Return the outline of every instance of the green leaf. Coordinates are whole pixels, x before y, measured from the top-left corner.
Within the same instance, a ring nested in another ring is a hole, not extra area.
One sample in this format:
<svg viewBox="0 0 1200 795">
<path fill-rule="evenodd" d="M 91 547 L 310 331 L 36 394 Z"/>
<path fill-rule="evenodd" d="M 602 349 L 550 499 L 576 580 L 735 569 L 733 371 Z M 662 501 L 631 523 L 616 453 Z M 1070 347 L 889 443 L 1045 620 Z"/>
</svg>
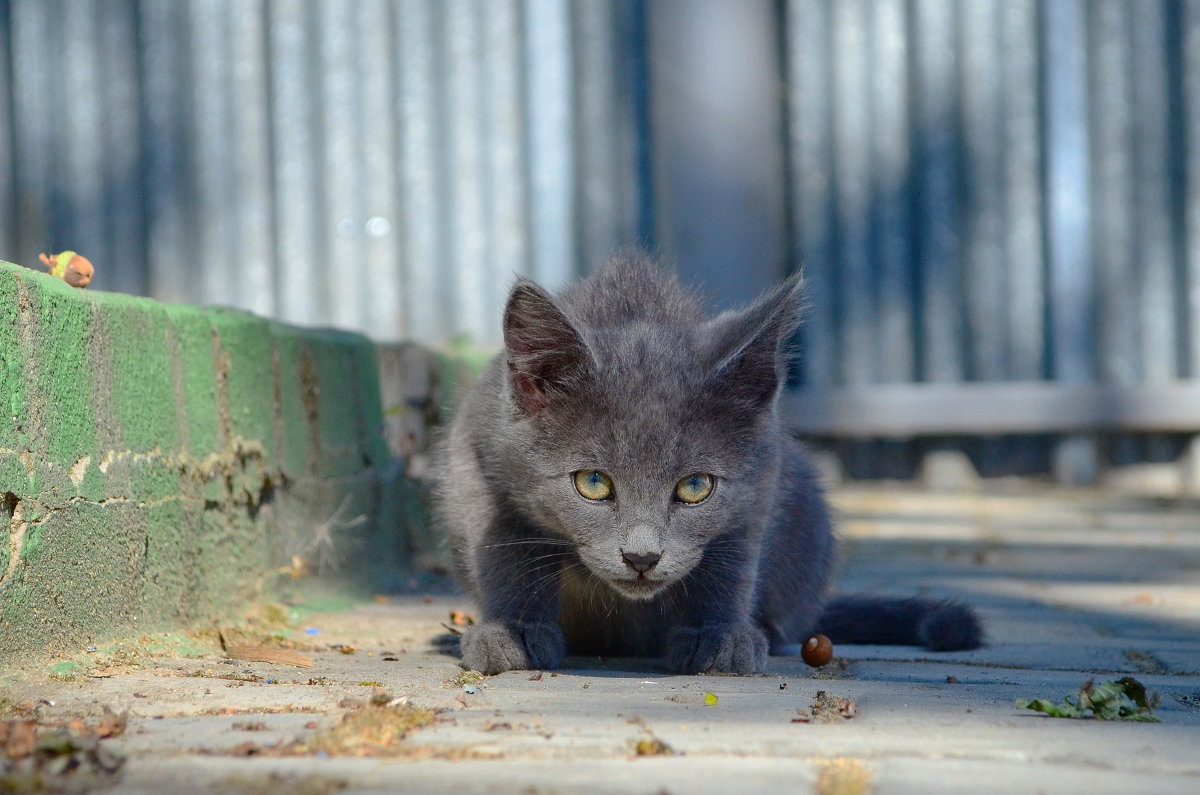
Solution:
<svg viewBox="0 0 1200 795">
<path fill-rule="evenodd" d="M 1041 712 L 1051 717 L 1080 718 L 1093 717 L 1100 720 L 1127 720 L 1141 722 L 1159 722 L 1159 719 L 1149 714 L 1162 703 L 1158 694 L 1147 695 L 1145 686 L 1130 676 L 1122 679 L 1097 685 L 1091 680 L 1084 682 L 1077 696 L 1066 696 L 1062 704 L 1040 699 L 1016 699 L 1016 708 Z"/>
<path fill-rule="evenodd" d="M 1138 713 L 1122 717 L 1122 720 L 1137 722 L 1161 722 L 1161 719 L 1153 715 L 1143 712 Z"/>
<path fill-rule="evenodd" d="M 1057 704 L 1051 701 L 1040 699 L 1016 699 L 1016 709 L 1028 709 L 1046 714 L 1052 717 L 1069 718 L 1078 718 L 1083 717 L 1083 711 L 1069 703 Z"/>
<path fill-rule="evenodd" d="M 1156 694 L 1148 698 L 1145 686 L 1134 678 L 1126 676 L 1115 682 L 1123 688 L 1124 693 L 1142 710 L 1151 710 L 1156 708 L 1161 701 Z"/>
</svg>

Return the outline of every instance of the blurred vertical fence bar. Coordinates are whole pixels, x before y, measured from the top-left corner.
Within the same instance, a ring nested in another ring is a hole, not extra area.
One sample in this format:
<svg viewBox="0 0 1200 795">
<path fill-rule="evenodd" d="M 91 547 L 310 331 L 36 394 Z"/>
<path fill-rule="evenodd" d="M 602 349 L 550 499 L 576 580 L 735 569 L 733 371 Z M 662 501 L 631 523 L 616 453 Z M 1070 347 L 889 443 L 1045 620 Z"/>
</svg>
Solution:
<svg viewBox="0 0 1200 795">
<path fill-rule="evenodd" d="M 832 99 L 827 81 L 830 58 L 828 43 L 829 9 L 824 0 L 790 0 L 785 8 L 787 84 L 789 88 L 787 123 L 791 168 L 790 175 L 792 260 L 803 269 L 809 303 L 807 319 L 801 333 L 803 352 L 801 364 L 805 382 L 812 388 L 824 388 L 838 381 L 837 321 L 835 283 L 837 262 L 835 206 L 830 165 L 832 161 Z"/>
<path fill-rule="evenodd" d="M 522 79 L 523 75 L 519 31 L 523 23 L 521 5 L 515 0 L 498 0 L 486 4 L 483 32 L 484 115 L 483 119 L 485 184 L 487 188 L 485 205 L 487 248 L 482 263 L 486 270 L 485 312 L 482 317 L 482 338 L 488 338 L 501 326 L 501 306 L 493 297 L 502 295 L 515 273 L 524 271 L 529 260 L 529 195 L 526 168 L 525 124 Z"/>
<path fill-rule="evenodd" d="M 1042 131 L 1040 126 L 1038 21 L 1037 10 L 1038 0 L 1009 0 L 1001 5 L 1001 57 L 999 62 L 1002 97 L 1003 163 L 1005 202 L 1002 210 L 1004 241 L 1002 268 L 1007 277 L 1000 288 L 1006 298 L 1010 340 L 1010 378 L 1017 380 L 1038 380 L 1045 372 L 1046 349 L 1045 332 L 1045 259 L 1043 247 L 1043 202 L 1040 188 Z"/>
<path fill-rule="evenodd" d="M 145 261 L 137 263 L 141 274 L 139 290 L 166 301 L 211 300 L 201 289 L 196 206 L 194 196 L 195 172 L 190 147 L 196 134 L 192 127 L 193 112 L 188 97 L 192 75 L 188 66 L 190 41 L 186 6 L 173 0 L 145 0 L 140 4 L 137 36 L 141 105 L 142 160 L 123 174 L 113 176 L 143 195 L 145 229 L 131 232 L 145 240 Z M 87 243 L 73 234 L 69 240 L 54 239 L 39 227 L 34 247 L 86 249 Z M 25 264 L 37 253 L 23 241 L 8 257 Z M 93 282 L 98 288 L 108 285 L 107 275 L 101 271 Z M 107 264 L 101 261 L 97 264 L 107 272 Z"/>
<path fill-rule="evenodd" d="M 1088 66 L 1085 7 L 1083 0 L 1045 0 L 1042 14 L 1047 35 L 1043 36 L 1045 52 L 1044 102 L 1047 141 L 1046 170 L 1048 256 L 1052 312 L 1053 376 L 1066 383 L 1087 382 L 1093 377 L 1094 338 L 1093 279 L 1090 242 L 1091 216 L 1089 200 L 1090 180 L 1087 74 Z M 1055 463 L 1060 480 L 1078 483 L 1093 481 L 1097 465 L 1095 443 L 1090 437 L 1069 437 L 1059 442 Z"/>
<path fill-rule="evenodd" d="M 801 339 L 800 394 L 921 384 L 961 385 L 1039 382 L 1141 388 L 1200 378 L 1200 0 L 525 0 L 0 0 L 0 257 L 35 266 L 38 252 L 77 248 L 97 262 L 96 288 L 236 306 L 299 323 L 336 324 L 387 339 L 443 340 L 459 334 L 495 344 L 504 295 L 515 273 L 557 285 L 584 273 L 622 245 L 644 245 L 674 261 L 719 304 L 746 299 L 791 269 L 805 268 L 810 308 Z M 1184 436 L 1116 434 L 971 447 L 979 455 L 1035 467 L 1053 459 L 1068 479 L 1088 480 L 1103 461 L 1167 460 L 1184 448 Z"/>
<path fill-rule="evenodd" d="M 267 37 L 264 3 L 232 0 L 230 4 L 230 76 L 227 90 L 232 146 L 231 165 L 233 172 L 227 204 L 241 207 L 230 232 L 233 249 L 231 256 L 233 289 L 244 307 L 261 314 L 275 315 L 277 306 L 277 292 L 272 267 L 275 261 L 272 231 L 273 218 L 271 189 L 269 124 L 270 110 L 266 60 L 262 50 Z"/>
<path fill-rule="evenodd" d="M 145 209 L 141 182 L 138 178 L 139 166 L 147 156 L 142 135 L 141 96 L 136 8 L 130 4 L 109 2 L 98 5 L 100 48 L 100 126 L 105 154 L 101 161 L 104 216 L 112 274 L 111 289 L 134 294 L 145 287 L 144 268 L 146 260 Z M 270 234 L 269 226 L 258 234 Z"/>
<path fill-rule="evenodd" d="M 61 15 L 53 19 L 52 28 L 60 32 L 62 51 L 71 53 L 71 57 L 61 59 L 63 83 L 72 91 L 59 106 L 63 145 L 61 166 L 66 188 L 63 194 L 66 204 L 66 217 L 73 220 L 80 238 L 95 241 L 97 258 L 106 261 L 112 257 L 104 216 L 105 205 L 103 128 L 107 109 L 102 106 L 98 16 L 99 7 L 88 0 L 63 0 Z M 98 147 L 91 142 L 96 138 L 100 139 Z"/>
<path fill-rule="evenodd" d="M 443 89 L 446 101 L 441 104 L 447 148 L 443 153 L 445 207 L 449 211 L 443 214 L 444 233 L 442 241 L 450 274 L 446 287 L 455 328 L 478 339 L 489 332 L 485 327 L 486 271 L 489 244 L 484 212 L 484 165 L 482 100 L 486 96 L 481 84 L 484 77 L 481 67 L 482 19 L 473 0 L 448 0 L 442 5 L 445 42 L 439 71 L 444 78 Z"/>
<path fill-rule="evenodd" d="M 391 287 L 400 293 L 406 322 L 402 330 L 405 335 L 430 340 L 442 339 L 450 333 L 451 327 L 443 310 L 444 295 L 438 273 L 445 268 L 439 221 L 444 204 L 438 189 L 440 180 L 437 155 L 442 137 L 442 121 L 436 111 L 441 94 L 436 81 L 437 74 L 434 9 L 428 0 L 402 0 L 395 8 L 397 62 L 396 98 L 400 179 L 398 228 L 403 237 L 397 266 L 387 274 L 399 277 Z"/>
<path fill-rule="evenodd" d="M 647 44 L 651 105 L 652 173 L 656 219 L 655 240 L 671 264 L 717 308 L 749 302 L 779 279 L 787 265 L 785 186 L 786 161 L 779 76 L 781 57 L 776 4 L 767 0 L 655 0 L 647 3 Z"/>
<path fill-rule="evenodd" d="M 962 381 L 965 375 L 963 285 L 965 275 L 962 238 L 964 233 L 960 170 L 962 114 L 957 87 L 959 48 L 954 29 L 959 6 L 955 0 L 916 0 L 913 23 L 914 53 L 912 71 L 915 117 L 914 122 L 916 239 L 920 310 L 918 358 L 922 380 L 948 382 Z"/>
<path fill-rule="evenodd" d="M 836 187 L 836 225 L 841 233 L 841 249 L 838 266 L 838 300 L 841 371 L 837 380 L 850 384 L 870 383 L 878 378 L 877 353 L 878 328 L 877 285 L 872 273 L 873 253 L 871 249 L 871 208 L 872 191 L 870 145 L 870 114 L 869 73 L 871 69 L 868 46 L 869 0 L 847 0 L 832 5 L 832 44 L 840 55 L 833 63 L 833 89 L 837 100 L 832 106 L 834 127 L 832 174 Z"/>
<path fill-rule="evenodd" d="M 1181 14 L 1183 32 L 1181 68 L 1183 112 L 1183 147 L 1187 154 L 1184 193 L 1185 201 L 1183 238 L 1185 242 L 1183 254 L 1184 280 L 1186 288 L 1180 292 L 1186 298 L 1181 313 L 1187 317 L 1183 336 L 1188 347 L 1184 366 L 1186 375 L 1200 379 L 1200 1 L 1186 3 Z"/>
<path fill-rule="evenodd" d="M 880 315 L 875 343 L 879 365 L 878 379 L 887 382 L 911 382 L 916 376 L 915 363 L 911 207 L 910 84 L 907 78 L 907 66 L 911 51 L 906 31 L 909 17 L 906 4 L 901 0 L 875 0 L 868 5 L 873 11 L 869 45 L 871 89 L 869 107 L 873 115 L 871 127 L 871 228 L 876 238 L 871 260 L 877 270 L 876 285 Z"/>
<path fill-rule="evenodd" d="M 199 273 L 201 291 L 207 301 L 227 305 L 242 305 L 255 300 L 254 296 L 239 294 L 234 285 L 237 252 L 234 243 L 234 228 L 241 211 L 246 209 L 236 192 L 234 180 L 234 141 L 233 114 L 239 110 L 232 107 L 230 83 L 232 32 L 228 0 L 194 0 L 187 4 L 191 46 L 188 51 L 191 61 L 191 79 L 188 86 L 194 112 L 194 148 L 190 153 L 196 177 L 196 194 L 191 221 L 197 234 L 197 244 L 190 266 Z M 74 247 L 83 248 L 87 241 L 82 241 Z"/>
</svg>

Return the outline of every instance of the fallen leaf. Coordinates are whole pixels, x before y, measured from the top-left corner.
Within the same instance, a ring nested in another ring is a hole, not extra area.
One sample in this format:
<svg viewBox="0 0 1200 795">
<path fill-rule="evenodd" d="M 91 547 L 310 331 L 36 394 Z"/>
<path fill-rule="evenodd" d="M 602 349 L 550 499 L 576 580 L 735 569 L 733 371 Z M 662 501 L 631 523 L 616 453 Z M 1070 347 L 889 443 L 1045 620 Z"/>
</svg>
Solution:
<svg viewBox="0 0 1200 795">
<path fill-rule="evenodd" d="M 465 626 L 474 625 L 476 622 L 476 618 L 472 615 L 460 610 L 450 610 L 450 617 L 451 623 L 457 626 Z"/>
<path fill-rule="evenodd" d="M 0 748 L 9 759 L 18 759 L 26 757 L 32 754 L 37 746 L 36 721 L 14 720 L 16 721 L 0 721 Z"/>
<path fill-rule="evenodd" d="M 513 728 L 512 724 L 507 722 L 489 722 L 483 726 L 482 731 L 487 732 L 499 730 L 512 730 Z"/>
<path fill-rule="evenodd" d="M 713 706 L 717 705 L 719 700 L 717 695 L 711 692 L 706 691 L 704 695 L 704 702 L 703 702 L 705 706 Z"/>
<path fill-rule="evenodd" d="M 676 752 L 666 743 L 655 737 L 648 737 L 637 740 L 634 744 L 634 749 L 637 756 L 673 756 Z"/>
<path fill-rule="evenodd" d="M 1120 720 L 1140 722 L 1160 722 L 1152 713 L 1162 703 L 1158 693 L 1148 694 L 1144 685 L 1132 677 L 1124 677 L 1118 680 L 1096 684 L 1090 678 L 1081 686 L 1077 695 L 1068 695 L 1059 703 L 1041 699 L 1017 699 L 1015 705 L 1017 709 L 1028 709 L 1058 718 L 1084 719 L 1090 717 L 1102 720 Z"/>
<path fill-rule="evenodd" d="M 293 651 L 267 647 L 234 645 L 229 647 L 228 653 L 231 658 L 248 661 L 280 663 L 300 667 L 310 668 L 314 665 L 312 658 Z"/>
<path fill-rule="evenodd" d="M 117 737 L 123 735 L 126 729 L 128 720 L 127 714 L 123 713 L 122 714 L 103 718 L 97 726 L 95 732 L 101 738 Z"/>
</svg>

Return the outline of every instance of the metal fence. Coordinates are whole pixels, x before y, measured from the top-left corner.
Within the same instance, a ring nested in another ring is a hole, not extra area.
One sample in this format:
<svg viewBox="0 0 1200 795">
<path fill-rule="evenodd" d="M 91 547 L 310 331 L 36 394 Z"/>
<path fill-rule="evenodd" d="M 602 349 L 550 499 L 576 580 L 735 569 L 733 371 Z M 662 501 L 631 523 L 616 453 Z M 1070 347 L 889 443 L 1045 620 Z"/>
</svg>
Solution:
<svg viewBox="0 0 1200 795">
<path fill-rule="evenodd" d="M 930 433 L 962 433 L 949 416 L 964 418 L 982 433 L 1200 430 L 1200 389 L 1178 380 L 1200 378 L 1200 4 L 1194 2 L 1035 0 L 877 0 L 870 2 L 791 0 L 786 6 L 786 54 L 795 251 L 807 261 L 812 307 L 804 340 L 809 395 L 794 404 L 802 426 L 839 434 L 870 435 L 871 420 L 890 414 L 893 435 L 903 423 Z M 1091 481 L 1101 460 L 1171 459 L 1184 440 L 1075 436 L 1058 441 L 1047 456 L 1065 479 Z M 1025 389 L 946 388 L 959 382 L 1019 382 Z M 864 386 L 923 382 L 940 386 L 912 389 Z M 1014 457 L 1040 459 L 1034 445 Z"/>
<path fill-rule="evenodd" d="M 459 333 L 494 342 L 503 294 L 514 272 L 560 285 L 622 245 L 641 243 L 668 257 L 718 305 L 746 299 L 803 262 L 810 286 L 796 427 L 831 436 L 889 434 L 865 421 L 872 412 L 912 418 L 914 433 L 961 433 L 936 421 L 939 410 L 904 414 L 925 392 L 887 392 L 908 385 L 939 384 L 942 413 L 977 393 L 945 391 L 945 385 L 1049 382 L 1067 391 L 1010 393 L 976 412 L 982 432 L 1200 431 L 1195 381 L 1200 378 L 1200 0 L 231 0 L 0 0 L 0 256 L 31 265 L 39 251 L 79 248 L 98 264 L 95 286 L 177 300 L 227 304 L 296 322 L 358 328 L 382 339 L 438 340 Z M 987 412 L 1022 406 L 1023 418 L 1070 409 L 1075 394 L 1102 423 L 988 424 Z M 1075 438 L 1056 447 L 1081 472 L 1096 455 L 1094 440 Z M 1178 441 L 1152 454 L 1142 442 L 1126 444 L 1126 458 L 1174 456 Z M 1132 418 L 1181 417 L 1166 424 Z"/>
<path fill-rule="evenodd" d="M 813 305 L 806 354 L 813 380 L 837 382 L 1053 379 L 1131 383 L 1200 376 L 1200 3 L 1051 0 L 822 2 L 790 1 L 787 47 L 797 241 L 809 269 Z"/>
<path fill-rule="evenodd" d="M 635 4 L 542 0 L 0 0 L 0 256 L 33 265 L 40 250 L 83 250 L 98 266 L 95 286 L 170 300 L 219 303 L 307 324 L 332 324 L 366 331 L 378 338 L 437 340 L 459 332 L 494 340 L 502 296 L 516 271 L 557 285 L 574 275 L 577 262 L 599 259 L 618 245 L 637 239 L 644 200 L 635 88 L 642 36 Z"/>
</svg>

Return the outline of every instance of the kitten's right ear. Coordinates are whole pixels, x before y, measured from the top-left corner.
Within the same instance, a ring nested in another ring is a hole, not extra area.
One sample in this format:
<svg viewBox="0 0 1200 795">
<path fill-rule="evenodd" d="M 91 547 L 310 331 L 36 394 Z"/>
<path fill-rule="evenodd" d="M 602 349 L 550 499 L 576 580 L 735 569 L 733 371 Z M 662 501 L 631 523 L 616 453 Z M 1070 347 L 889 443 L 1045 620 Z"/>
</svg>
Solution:
<svg viewBox="0 0 1200 795">
<path fill-rule="evenodd" d="M 590 352 L 576 329 L 542 288 L 528 280 L 519 280 L 509 296 L 504 315 L 503 328 L 511 387 L 518 406 L 527 414 L 536 414 L 585 379 L 591 373 L 592 361 Z"/>
</svg>

